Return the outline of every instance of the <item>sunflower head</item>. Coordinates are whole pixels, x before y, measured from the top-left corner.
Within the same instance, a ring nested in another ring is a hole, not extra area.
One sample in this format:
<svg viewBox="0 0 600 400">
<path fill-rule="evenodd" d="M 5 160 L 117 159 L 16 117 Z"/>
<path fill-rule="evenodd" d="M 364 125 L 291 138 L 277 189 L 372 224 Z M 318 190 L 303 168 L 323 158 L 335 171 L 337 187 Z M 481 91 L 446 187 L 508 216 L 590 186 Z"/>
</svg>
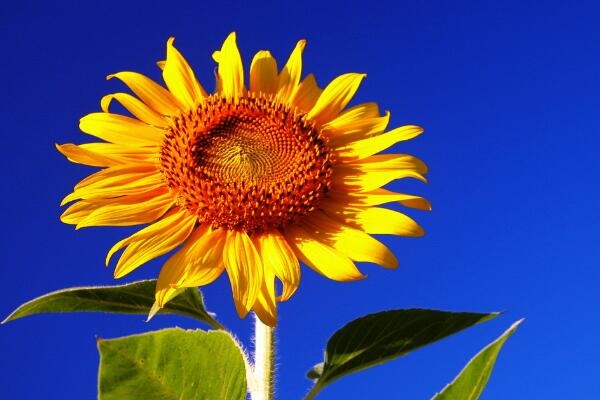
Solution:
<svg viewBox="0 0 600 400">
<path fill-rule="evenodd" d="M 333 155 L 327 145 L 327 139 L 304 114 L 262 93 L 249 92 L 247 96 L 239 99 L 228 99 L 217 94 L 206 97 L 203 104 L 185 114 L 174 118 L 172 126 L 165 135 L 160 156 L 160 169 L 169 188 L 178 195 L 179 204 L 204 222 L 216 228 L 245 231 L 250 234 L 274 228 L 281 228 L 312 212 L 329 189 L 331 181 Z"/>
<path fill-rule="evenodd" d="M 365 278 L 353 262 L 370 262 L 394 269 L 398 262 L 390 250 L 370 234 L 421 236 L 423 231 L 408 215 L 378 206 L 392 202 L 419 209 L 431 209 L 426 199 L 381 188 L 394 180 L 409 177 L 425 181 L 426 165 L 417 158 L 404 154 L 376 154 L 396 143 L 418 136 L 423 130 L 416 126 L 403 126 L 385 133 L 390 113 L 382 116 L 376 103 L 364 103 L 345 109 L 365 75 L 352 73 L 339 76 L 321 90 L 312 74 L 301 80 L 303 40 L 299 41 L 281 70 L 269 51 L 260 51 L 253 57 L 247 81 L 234 32 L 212 56 L 218 64 L 216 90 L 208 94 L 170 38 L 167 42 L 166 60 L 158 62 L 166 88 L 136 72 L 120 72 L 107 77 L 120 79 L 133 92 L 109 94 L 101 100 L 102 111 L 81 118 L 80 129 L 102 141 L 77 145 L 67 144 L 56 146 L 70 161 L 102 168 L 77 184 L 62 204 L 73 202 L 61 216 L 61 220 L 77 227 L 149 225 L 114 245 L 107 254 L 107 265 L 114 253 L 123 249 L 115 269 L 115 278 L 124 276 L 149 260 L 175 250 L 161 270 L 156 289 L 156 309 L 164 306 L 181 288 L 208 285 L 226 271 L 231 283 L 235 306 L 241 318 L 253 309 L 262 321 L 272 326 L 276 325 L 276 302 L 289 299 L 300 285 L 300 261 L 331 280 L 348 281 Z M 112 101 L 117 101 L 130 113 L 129 117 L 109 112 Z M 276 294 L 276 281 L 281 281 L 281 292 Z"/>
</svg>

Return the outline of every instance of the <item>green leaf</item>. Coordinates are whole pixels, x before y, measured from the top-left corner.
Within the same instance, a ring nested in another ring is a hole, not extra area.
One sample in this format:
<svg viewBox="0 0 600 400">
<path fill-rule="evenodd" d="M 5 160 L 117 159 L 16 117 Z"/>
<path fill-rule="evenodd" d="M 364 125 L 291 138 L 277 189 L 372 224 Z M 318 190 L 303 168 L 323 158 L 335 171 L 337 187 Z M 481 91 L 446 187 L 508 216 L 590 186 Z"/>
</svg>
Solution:
<svg viewBox="0 0 600 400">
<path fill-rule="evenodd" d="M 512 335 L 523 320 L 520 320 L 515 323 L 497 339 L 482 350 L 473 358 L 469 362 L 456 378 L 439 393 L 434 396 L 432 400 L 453 400 L 457 399 L 466 400 L 477 400 L 483 391 L 488 381 L 500 350 L 508 337 Z"/>
<path fill-rule="evenodd" d="M 228 400 L 245 399 L 247 391 L 244 357 L 239 347 L 231 336 L 223 331 L 192 331 L 173 328 L 120 338 L 107 340 L 99 339 L 98 344 L 100 355 L 99 386 L 99 400 L 181 400 L 185 399 Z"/>
<path fill-rule="evenodd" d="M 81 312 L 102 312 L 136 314 L 148 314 L 154 302 L 154 296 L 156 280 L 147 280 L 124 285 L 104 287 L 79 287 L 61 290 L 41 296 L 22 305 L 7 317 L 2 323 L 10 321 L 30 315 L 44 313 Z M 206 311 L 202 296 L 196 288 L 187 288 L 165 306 L 159 313 L 178 314 L 194 318 L 204 322 L 218 329 L 222 329 L 221 325 Z"/>
<path fill-rule="evenodd" d="M 365 369 L 403 355 L 474 325 L 496 317 L 498 313 L 458 313 L 420 309 L 386 311 L 368 315 L 350 322 L 335 333 L 330 339 L 327 344 L 322 372 L 306 399 L 312 399 L 322 388 L 345 375 Z M 317 376 L 311 369 L 311 376 Z"/>
</svg>

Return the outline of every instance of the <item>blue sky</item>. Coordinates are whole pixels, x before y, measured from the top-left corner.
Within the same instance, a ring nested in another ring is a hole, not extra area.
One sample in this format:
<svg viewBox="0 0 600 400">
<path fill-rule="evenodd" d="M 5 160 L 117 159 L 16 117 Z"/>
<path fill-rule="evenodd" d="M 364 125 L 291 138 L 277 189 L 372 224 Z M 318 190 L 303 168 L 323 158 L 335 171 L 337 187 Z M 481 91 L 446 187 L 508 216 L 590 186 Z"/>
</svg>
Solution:
<svg viewBox="0 0 600 400">
<path fill-rule="evenodd" d="M 323 392 L 320 399 L 400 398 L 425 400 L 447 383 L 477 351 L 520 317 L 528 318 L 502 352 L 483 399 L 587 399 L 600 397 L 597 360 L 600 356 L 597 284 L 599 280 L 598 135 L 599 52 L 598 5 L 593 2 L 514 1 L 502 2 L 431 1 L 369 2 L 362 4 L 303 1 L 288 5 L 281 2 L 104 2 L 100 4 L 24 2 L 5 4 L 0 12 L 0 29 L 3 39 L 1 115 L 3 123 L 2 188 L 3 223 L 0 314 L 5 315 L 29 298 L 67 286 L 113 284 L 112 271 L 102 266 L 106 250 L 133 229 L 94 228 L 77 231 L 59 222 L 59 201 L 90 169 L 70 164 L 54 150 L 54 142 L 83 142 L 88 139 L 77 128 L 79 117 L 98 110 L 100 97 L 123 88 L 104 76 L 122 70 L 135 70 L 160 78 L 154 62 L 164 57 L 166 40 L 170 35 L 210 89 L 214 64 L 210 56 L 230 31 L 236 31 L 245 62 L 258 50 L 269 49 L 282 61 L 300 38 L 306 38 L 305 72 L 314 72 L 321 85 L 344 72 L 364 72 L 368 74 L 354 102 L 375 101 L 392 113 L 391 125 L 420 124 L 427 132 L 412 142 L 398 144 L 393 150 L 416 155 L 428 162 L 430 183 L 397 182 L 391 188 L 421 194 L 432 200 L 433 212 L 409 211 L 427 230 L 424 239 L 384 237 L 402 262 L 396 272 L 362 264 L 367 280 L 349 284 L 333 283 L 304 268 L 301 288 L 294 298 L 280 307 L 278 374 L 278 398 L 299 399 L 311 386 L 303 374 L 320 359 L 328 337 L 346 322 L 367 313 L 394 308 L 422 307 L 461 311 L 506 311 L 502 317 L 392 362 L 338 381 Z M 161 315 L 146 325 L 142 316 L 80 314 L 31 317 L 0 327 L 0 384 L 4 399 L 86 399 L 95 397 L 98 358 L 94 337 L 111 338 L 169 326 L 196 327 L 194 321 Z M 227 281 L 223 277 L 204 291 L 208 306 L 248 344 L 252 320 L 240 321 L 235 314 Z M 157 276 L 162 258 L 123 279 L 123 283 Z"/>
</svg>

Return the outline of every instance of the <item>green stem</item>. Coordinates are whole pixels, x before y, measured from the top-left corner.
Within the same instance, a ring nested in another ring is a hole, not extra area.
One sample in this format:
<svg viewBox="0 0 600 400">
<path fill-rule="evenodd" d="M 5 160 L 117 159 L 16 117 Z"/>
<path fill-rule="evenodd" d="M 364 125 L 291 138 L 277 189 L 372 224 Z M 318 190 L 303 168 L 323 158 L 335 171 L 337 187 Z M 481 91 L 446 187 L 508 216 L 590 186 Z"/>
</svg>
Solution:
<svg viewBox="0 0 600 400">
<path fill-rule="evenodd" d="M 275 351 L 274 336 L 274 329 L 262 323 L 259 318 L 255 315 L 255 325 L 254 340 L 255 344 L 254 365 L 254 388 L 251 393 L 252 400 L 274 400 L 274 355 Z"/>
<path fill-rule="evenodd" d="M 305 400 L 310 400 L 314 399 L 314 398 L 319 391 L 321 389 L 316 385 L 314 386 L 313 386 L 309 393 L 308 393 L 304 399 Z"/>
</svg>

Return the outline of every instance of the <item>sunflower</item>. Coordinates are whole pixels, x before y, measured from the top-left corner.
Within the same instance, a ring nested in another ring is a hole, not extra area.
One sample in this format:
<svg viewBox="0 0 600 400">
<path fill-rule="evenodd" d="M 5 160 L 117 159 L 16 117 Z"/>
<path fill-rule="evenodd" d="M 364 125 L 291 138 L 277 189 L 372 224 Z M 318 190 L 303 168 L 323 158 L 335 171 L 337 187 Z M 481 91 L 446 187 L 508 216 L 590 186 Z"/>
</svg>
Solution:
<svg viewBox="0 0 600 400">
<path fill-rule="evenodd" d="M 276 302 L 290 299 L 300 284 L 300 261 L 323 276 L 340 282 L 365 278 L 353 262 L 368 262 L 395 269 L 399 263 L 393 253 L 370 234 L 421 236 L 424 232 L 414 220 L 399 212 L 376 206 L 392 202 L 419 209 L 431 209 L 428 201 L 421 197 L 394 192 L 381 188 L 395 179 L 410 177 L 425 181 L 426 164 L 409 154 L 376 154 L 400 141 L 411 139 L 423 132 L 419 126 L 403 126 L 384 133 L 389 121 L 389 111 L 382 116 L 376 103 L 364 103 L 345 109 L 366 75 L 354 73 L 342 74 L 321 90 L 312 74 L 301 80 L 302 56 L 306 41 L 300 39 L 281 71 L 270 51 L 260 51 L 253 57 L 247 82 L 234 32 L 212 56 L 217 64 L 215 93 L 207 93 L 171 38 L 167 41 L 166 60 L 158 62 L 166 88 L 141 74 L 127 71 L 107 76 L 121 81 L 135 94 L 116 93 L 101 98 L 101 112 L 88 114 L 80 120 L 80 130 L 102 140 L 94 143 L 57 145 L 58 150 L 72 162 L 102 168 L 78 183 L 61 205 L 73 202 L 60 217 L 63 222 L 81 227 L 149 225 L 112 246 L 106 258 L 107 266 L 115 253 L 123 249 L 114 271 L 115 278 L 123 277 L 148 261 L 177 249 L 163 265 L 157 282 L 154 312 L 162 307 L 183 288 L 208 285 L 226 271 L 230 281 L 236 310 L 242 319 L 252 309 L 265 324 L 276 325 Z M 132 116 L 114 114 L 108 110 L 113 100 L 121 104 Z M 281 291 L 277 290 L 276 279 L 281 282 Z"/>
</svg>

